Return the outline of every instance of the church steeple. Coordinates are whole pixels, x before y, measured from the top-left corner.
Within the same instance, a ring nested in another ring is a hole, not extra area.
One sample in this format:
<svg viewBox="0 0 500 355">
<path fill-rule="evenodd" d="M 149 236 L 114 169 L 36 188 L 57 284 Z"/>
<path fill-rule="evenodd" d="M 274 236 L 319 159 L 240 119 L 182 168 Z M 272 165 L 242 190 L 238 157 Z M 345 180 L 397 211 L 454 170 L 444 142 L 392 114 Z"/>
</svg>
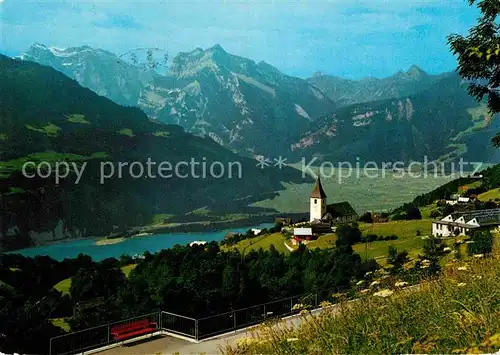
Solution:
<svg viewBox="0 0 500 355">
<path fill-rule="evenodd" d="M 323 189 L 320 178 L 319 174 L 318 174 L 315 186 L 312 192 L 310 197 L 312 198 L 319 199 L 324 199 L 327 197 L 326 194 Z"/>
<path fill-rule="evenodd" d="M 327 204 L 326 199 L 327 197 L 322 186 L 319 173 L 313 190 L 310 196 L 310 220 L 311 222 L 315 220 L 321 220 L 325 216 Z"/>
</svg>

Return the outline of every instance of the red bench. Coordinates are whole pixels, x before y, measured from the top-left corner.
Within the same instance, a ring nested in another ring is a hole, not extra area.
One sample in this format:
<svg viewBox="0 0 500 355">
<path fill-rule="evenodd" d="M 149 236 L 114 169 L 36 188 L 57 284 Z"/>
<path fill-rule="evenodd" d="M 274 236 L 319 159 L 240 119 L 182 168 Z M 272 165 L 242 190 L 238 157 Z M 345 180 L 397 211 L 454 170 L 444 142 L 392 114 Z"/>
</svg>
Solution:
<svg viewBox="0 0 500 355">
<path fill-rule="evenodd" d="M 141 320 L 125 324 L 116 325 L 111 328 L 111 334 L 115 341 L 120 341 L 135 337 L 141 335 L 151 333 L 157 330 L 157 324 L 147 319 L 143 319 L 145 320 Z"/>
</svg>

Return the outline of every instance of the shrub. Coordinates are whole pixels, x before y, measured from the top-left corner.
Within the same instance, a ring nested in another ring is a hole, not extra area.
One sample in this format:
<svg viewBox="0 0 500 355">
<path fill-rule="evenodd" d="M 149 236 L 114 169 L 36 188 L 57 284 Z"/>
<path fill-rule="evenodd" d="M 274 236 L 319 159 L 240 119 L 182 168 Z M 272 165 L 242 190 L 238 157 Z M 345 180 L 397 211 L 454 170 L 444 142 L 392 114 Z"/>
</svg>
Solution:
<svg viewBox="0 0 500 355">
<path fill-rule="evenodd" d="M 371 223 L 373 222 L 373 218 L 371 213 L 370 212 L 366 212 L 361 216 L 359 217 L 359 221 L 367 223 Z"/>
<path fill-rule="evenodd" d="M 432 212 L 431 210 L 430 217 L 433 218 L 437 218 L 441 216 L 441 212 L 440 214 L 439 210 L 433 210 Z"/>
<path fill-rule="evenodd" d="M 336 245 L 352 245 L 358 243 L 362 241 L 362 234 L 357 223 L 352 225 L 342 225 L 337 229 L 336 234 L 337 234 Z"/>
<path fill-rule="evenodd" d="M 475 231 L 472 235 L 470 240 L 472 243 L 467 244 L 468 255 L 478 255 L 482 254 L 484 255 L 488 255 L 492 253 L 493 245 L 493 237 L 488 229 L 481 231 Z"/>
<path fill-rule="evenodd" d="M 409 220 L 417 220 L 422 219 L 421 213 L 418 207 L 414 206 L 415 205 L 411 205 L 407 208 L 406 213 L 406 219 Z"/>
</svg>

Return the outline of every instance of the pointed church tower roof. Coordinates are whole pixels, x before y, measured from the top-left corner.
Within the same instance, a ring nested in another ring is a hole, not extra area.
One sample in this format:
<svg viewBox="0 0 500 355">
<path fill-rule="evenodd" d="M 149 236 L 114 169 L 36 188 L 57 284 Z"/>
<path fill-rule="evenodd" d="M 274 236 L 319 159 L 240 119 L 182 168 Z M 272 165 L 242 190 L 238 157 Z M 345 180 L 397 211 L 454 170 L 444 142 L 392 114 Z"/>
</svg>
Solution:
<svg viewBox="0 0 500 355">
<path fill-rule="evenodd" d="M 310 198 L 324 199 L 326 198 L 326 194 L 323 189 L 320 179 L 319 174 L 318 175 L 315 186 L 311 194 Z"/>
</svg>

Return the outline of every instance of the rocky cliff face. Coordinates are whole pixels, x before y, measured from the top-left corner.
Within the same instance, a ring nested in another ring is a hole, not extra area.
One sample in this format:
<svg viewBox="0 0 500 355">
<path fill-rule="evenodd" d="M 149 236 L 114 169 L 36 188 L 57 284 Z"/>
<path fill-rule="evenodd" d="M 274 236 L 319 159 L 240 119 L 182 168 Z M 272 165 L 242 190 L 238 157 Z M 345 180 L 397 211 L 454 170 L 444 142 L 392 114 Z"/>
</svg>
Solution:
<svg viewBox="0 0 500 355">
<path fill-rule="evenodd" d="M 144 70 L 136 67 L 120 59 L 114 54 L 104 50 L 92 48 L 88 46 L 61 49 L 45 46 L 41 44 L 34 44 L 24 53 L 19 58 L 36 62 L 53 68 L 76 80 L 81 85 L 122 105 L 136 106 L 140 94 L 148 84 L 152 82 L 157 75 L 153 70 Z"/>
<path fill-rule="evenodd" d="M 426 155 L 429 160 L 440 159 L 454 161 L 461 157 L 475 161 L 493 161 L 497 155 L 486 148 L 495 132 L 499 122 L 489 115 L 485 106 L 479 104 L 467 94 L 466 86 L 458 75 L 452 74 L 446 76 L 426 90 L 416 94 L 395 99 L 382 100 L 346 106 L 313 122 L 309 130 L 298 140 L 291 144 L 291 149 L 297 157 L 312 155 L 335 161 L 354 161 L 358 158 L 365 161 L 388 162 L 417 160 L 422 161 Z"/>
<path fill-rule="evenodd" d="M 142 109 L 152 118 L 167 123 L 179 124 L 192 133 L 208 136 L 220 144 L 234 151 L 251 155 L 255 153 L 285 155 L 290 150 L 285 141 L 296 138 L 308 125 L 310 121 L 331 111 L 336 107 L 321 91 L 304 80 L 286 75 L 267 63 L 256 63 L 249 59 L 229 54 L 219 44 L 206 50 L 198 48 L 190 52 L 178 54 L 171 63 L 166 77 L 151 71 L 146 71 L 124 62 L 112 53 L 88 47 L 69 48 L 64 50 L 46 47 L 36 43 L 21 58 L 50 66 L 77 80 L 80 84 L 120 104 L 137 106 Z"/>
</svg>

